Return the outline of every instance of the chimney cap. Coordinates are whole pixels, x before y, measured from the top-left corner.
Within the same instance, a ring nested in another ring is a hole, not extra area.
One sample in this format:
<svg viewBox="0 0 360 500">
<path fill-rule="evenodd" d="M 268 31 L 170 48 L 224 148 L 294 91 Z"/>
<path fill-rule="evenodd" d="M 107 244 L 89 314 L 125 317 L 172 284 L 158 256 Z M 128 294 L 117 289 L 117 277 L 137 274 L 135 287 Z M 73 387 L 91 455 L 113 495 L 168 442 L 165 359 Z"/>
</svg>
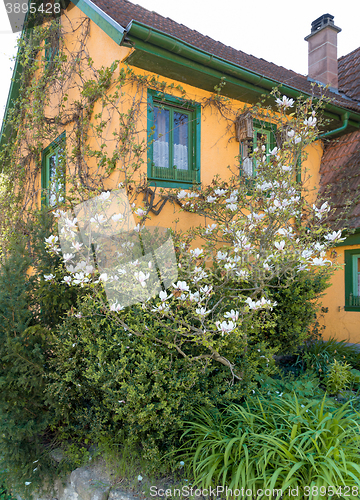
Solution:
<svg viewBox="0 0 360 500">
<path fill-rule="evenodd" d="M 329 27 L 336 31 L 337 33 L 341 32 L 341 28 L 335 26 L 333 19 L 335 18 L 331 15 L 327 13 L 328 14 L 324 14 L 315 20 L 311 23 L 311 34 L 304 38 L 307 41 L 318 32 L 327 27 Z"/>
</svg>

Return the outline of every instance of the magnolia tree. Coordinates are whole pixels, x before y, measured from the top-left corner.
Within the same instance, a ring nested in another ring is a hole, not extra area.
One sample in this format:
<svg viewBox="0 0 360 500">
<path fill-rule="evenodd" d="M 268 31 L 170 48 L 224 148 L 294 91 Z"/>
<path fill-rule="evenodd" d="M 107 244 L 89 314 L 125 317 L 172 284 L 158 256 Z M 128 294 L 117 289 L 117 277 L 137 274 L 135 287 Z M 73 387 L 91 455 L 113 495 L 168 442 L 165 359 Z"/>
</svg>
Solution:
<svg viewBox="0 0 360 500">
<path fill-rule="evenodd" d="M 170 232 L 147 225 L 150 218 L 148 207 L 130 206 L 124 189 L 103 193 L 88 203 L 79 205 L 74 212 L 54 211 L 59 223 L 59 235 L 53 235 L 46 239 L 47 250 L 61 254 L 67 271 L 64 282 L 71 286 L 87 287 L 98 295 L 104 307 L 129 334 L 151 339 L 153 343 L 163 345 L 192 362 L 198 362 L 203 366 L 211 362 L 221 363 L 230 370 L 233 380 L 242 378 L 235 361 L 238 347 L 261 325 L 263 329 L 271 319 L 270 312 L 280 305 L 271 299 L 271 288 L 288 286 L 301 273 L 332 273 L 333 265 L 330 249 L 341 237 L 341 232 L 330 232 L 326 221 L 330 207 L 326 202 L 310 205 L 306 188 L 306 173 L 299 168 L 305 157 L 305 147 L 312 143 L 318 135 L 320 100 L 295 101 L 274 92 L 277 111 L 261 107 L 249 111 L 257 118 L 271 123 L 277 131 L 277 146 L 271 150 L 259 139 L 250 156 L 255 174 L 248 178 L 241 169 L 230 173 L 226 180 L 216 177 L 210 185 L 172 192 L 173 198 L 186 211 L 195 213 L 203 221 L 187 232 Z M 142 313 L 134 328 L 134 308 Z M 49 274 L 44 280 L 54 279 Z"/>
</svg>

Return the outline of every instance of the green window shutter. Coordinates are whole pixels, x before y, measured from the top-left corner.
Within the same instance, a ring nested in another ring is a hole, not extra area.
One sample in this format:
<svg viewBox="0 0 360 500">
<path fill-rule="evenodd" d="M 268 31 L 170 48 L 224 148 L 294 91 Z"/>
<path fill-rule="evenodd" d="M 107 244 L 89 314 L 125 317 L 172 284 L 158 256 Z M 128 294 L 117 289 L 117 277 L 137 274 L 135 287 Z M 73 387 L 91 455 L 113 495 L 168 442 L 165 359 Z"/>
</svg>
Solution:
<svg viewBox="0 0 360 500">
<path fill-rule="evenodd" d="M 178 98 L 149 90 L 148 95 L 148 177 L 150 184 L 162 187 L 188 187 L 200 181 L 200 105 L 189 103 Z"/>
<path fill-rule="evenodd" d="M 55 206 L 64 200 L 65 188 L 66 150 L 65 152 L 66 140 L 65 133 L 63 133 L 46 148 L 42 151 L 42 167 L 41 176 L 42 198 L 42 205 L 49 206 Z"/>
<path fill-rule="evenodd" d="M 350 311 L 360 311 L 360 249 L 354 250 L 345 250 L 345 269 L 344 273 L 345 283 L 345 310 Z"/>
</svg>

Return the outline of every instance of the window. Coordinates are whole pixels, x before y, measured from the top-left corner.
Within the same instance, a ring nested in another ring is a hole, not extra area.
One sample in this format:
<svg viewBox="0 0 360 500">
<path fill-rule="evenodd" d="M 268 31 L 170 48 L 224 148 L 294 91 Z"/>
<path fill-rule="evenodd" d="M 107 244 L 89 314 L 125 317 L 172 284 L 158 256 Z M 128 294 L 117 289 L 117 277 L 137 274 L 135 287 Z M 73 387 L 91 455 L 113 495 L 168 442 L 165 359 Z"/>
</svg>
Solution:
<svg viewBox="0 0 360 500">
<path fill-rule="evenodd" d="M 360 249 L 355 250 L 346 250 L 345 253 L 345 310 L 350 311 L 360 311 Z"/>
<path fill-rule="evenodd" d="M 65 192 L 65 132 L 43 151 L 42 156 L 42 203 L 50 206 L 54 206 L 63 201 Z"/>
<path fill-rule="evenodd" d="M 189 103 L 173 96 L 164 95 L 159 92 L 149 91 L 148 97 L 148 177 L 150 184 L 165 187 L 189 187 L 194 183 L 200 183 L 200 105 Z"/>
<path fill-rule="evenodd" d="M 251 156 L 255 148 L 265 145 L 265 153 L 268 154 L 276 145 L 275 132 L 275 126 L 269 123 L 262 123 L 257 120 L 253 120 L 249 115 L 239 117 L 236 123 L 237 132 L 236 130 L 237 137 L 240 143 L 240 170 L 242 175 L 249 179 L 256 177 L 257 163 Z"/>
</svg>

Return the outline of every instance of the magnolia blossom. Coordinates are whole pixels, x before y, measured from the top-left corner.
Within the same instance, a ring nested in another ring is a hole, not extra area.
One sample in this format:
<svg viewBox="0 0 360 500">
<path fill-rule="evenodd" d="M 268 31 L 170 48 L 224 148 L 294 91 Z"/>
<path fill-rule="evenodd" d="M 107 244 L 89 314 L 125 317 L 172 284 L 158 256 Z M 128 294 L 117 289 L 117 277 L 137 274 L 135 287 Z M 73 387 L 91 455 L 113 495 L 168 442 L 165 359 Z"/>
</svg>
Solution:
<svg viewBox="0 0 360 500">
<path fill-rule="evenodd" d="M 102 192 L 99 196 L 100 200 L 105 201 L 109 199 L 111 195 L 110 191 L 105 191 L 107 192 Z"/>
<path fill-rule="evenodd" d="M 135 212 L 139 217 L 142 217 L 147 214 L 146 210 L 144 210 L 140 208 L 138 208 Z"/>
<path fill-rule="evenodd" d="M 277 97 L 276 102 L 279 107 L 283 107 L 285 109 L 293 106 L 294 102 L 295 101 L 291 98 L 286 97 L 288 96 L 283 95 L 282 99 L 278 98 Z"/>
<path fill-rule="evenodd" d="M 143 288 L 146 286 L 146 280 L 149 279 L 150 275 L 150 273 L 146 273 L 146 274 L 141 271 L 139 272 L 135 272 L 134 275 L 135 277 L 139 282 Z"/>
<path fill-rule="evenodd" d="M 281 168 L 284 172 L 288 172 L 292 170 L 292 166 L 283 166 L 285 165 L 281 166 Z"/>
<path fill-rule="evenodd" d="M 72 243 L 72 248 L 77 251 L 79 251 L 83 245 L 83 244 L 77 241 Z"/>
<path fill-rule="evenodd" d="M 323 257 L 316 258 L 316 257 L 312 260 L 311 264 L 317 266 L 323 266 L 327 263 L 333 264 L 332 263 L 331 261 L 327 259 L 323 259 Z"/>
<path fill-rule="evenodd" d="M 152 312 L 164 312 L 168 310 L 169 310 L 169 305 L 167 303 L 163 302 L 164 303 L 157 305 L 159 306 L 155 306 L 152 308 Z"/>
<path fill-rule="evenodd" d="M 71 276 L 65 276 L 63 280 L 63 282 L 69 285 L 70 285 L 72 280 Z"/>
<path fill-rule="evenodd" d="M 110 310 L 114 312 L 119 312 L 124 309 L 123 305 L 122 307 L 117 301 L 110 306 Z"/>
<path fill-rule="evenodd" d="M 209 195 L 206 199 L 206 202 L 211 203 L 215 202 L 217 199 L 218 198 Z"/>
<path fill-rule="evenodd" d="M 230 312 L 225 312 L 224 316 L 225 318 L 229 318 L 233 321 L 236 322 L 238 320 L 239 316 L 239 311 L 236 311 L 232 309 Z"/>
<path fill-rule="evenodd" d="M 273 307 L 277 305 L 277 302 L 273 302 L 273 303 L 269 300 L 268 300 L 263 297 L 259 300 L 257 301 L 253 301 L 249 296 L 245 301 L 251 310 L 255 310 L 263 308 L 269 308 L 272 310 Z"/>
<path fill-rule="evenodd" d="M 94 217 L 90 218 L 90 222 L 95 223 L 97 225 L 104 224 L 102 223 L 106 222 L 106 217 L 105 217 L 101 214 L 96 214 Z"/>
<path fill-rule="evenodd" d="M 63 254 L 63 259 L 65 263 L 73 259 L 76 256 L 73 254 L 69 254 L 65 253 L 67 254 Z"/>
<path fill-rule="evenodd" d="M 329 241 L 333 241 L 338 240 L 341 236 L 342 231 L 340 230 L 338 231 L 333 231 L 332 233 L 328 233 L 328 234 L 324 236 L 324 240 L 325 239 Z"/>
<path fill-rule="evenodd" d="M 183 292 L 184 291 L 189 291 L 189 287 L 185 281 L 178 281 L 175 285 L 173 282 L 172 286 L 179 291 Z"/>
<path fill-rule="evenodd" d="M 55 275 L 51 274 L 47 275 L 44 275 L 44 277 L 45 281 L 49 281 L 55 278 Z"/>
<path fill-rule="evenodd" d="M 220 323 L 220 321 L 218 321 L 214 324 L 216 324 L 218 330 L 222 332 L 222 335 L 223 337 L 225 333 L 229 333 L 235 329 L 236 325 L 233 321 L 229 321 L 229 322 L 224 321 Z"/>
<path fill-rule="evenodd" d="M 124 219 L 124 215 L 120 213 L 118 214 L 114 214 L 111 218 L 112 220 L 116 222 L 120 220 Z"/>
<path fill-rule="evenodd" d="M 160 298 L 162 302 L 165 302 L 169 297 L 170 299 L 171 295 L 168 295 L 166 291 L 160 291 L 159 294 L 159 298 Z"/>
<path fill-rule="evenodd" d="M 198 303 L 200 300 L 200 295 L 199 291 L 197 291 L 193 293 L 190 292 L 189 298 L 191 302 L 192 301 Z"/>
<path fill-rule="evenodd" d="M 311 127 L 314 127 L 316 124 L 317 120 L 315 116 L 310 116 L 310 117 L 304 120 L 304 125 Z"/>
<path fill-rule="evenodd" d="M 181 190 L 177 195 L 177 197 L 179 200 L 185 198 L 187 196 L 187 192 L 185 190 Z"/>
<path fill-rule="evenodd" d="M 269 151 L 269 154 L 274 156 L 279 154 L 277 153 L 279 152 L 277 147 L 274 147 L 273 149 Z"/>
<path fill-rule="evenodd" d="M 207 311 L 205 307 L 201 307 L 196 309 L 196 313 L 199 315 L 204 316 L 210 313 L 210 311 Z"/>
<path fill-rule="evenodd" d="M 274 244 L 276 248 L 280 251 L 283 251 L 285 246 L 285 241 L 283 240 L 280 242 L 275 242 Z"/>
<path fill-rule="evenodd" d="M 218 251 L 216 259 L 220 261 L 222 260 L 226 260 L 228 255 L 226 254 L 228 253 L 224 252 Z"/>
<path fill-rule="evenodd" d="M 215 228 L 216 230 L 217 224 L 211 224 L 213 225 L 208 225 L 205 231 L 206 234 L 210 234 Z"/>
<path fill-rule="evenodd" d="M 99 278 L 101 282 L 102 281 L 105 282 L 109 280 L 109 277 L 107 273 L 101 273 Z"/>
<path fill-rule="evenodd" d="M 195 248 L 197 249 L 191 250 L 190 251 L 191 255 L 196 258 L 199 258 L 203 253 L 203 249 Z"/>
<path fill-rule="evenodd" d="M 329 212 L 330 210 L 330 206 L 328 206 L 327 202 L 326 202 L 322 204 L 320 208 L 318 208 L 314 205 L 313 204 L 313 208 L 315 212 L 315 216 L 320 219 L 322 218 L 324 214 Z"/>
<path fill-rule="evenodd" d="M 73 280 L 73 284 L 83 284 L 89 282 L 89 278 L 86 277 L 83 272 L 79 272 L 81 273 L 76 273 Z"/>
<path fill-rule="evenodd" d="M 56 244 L 58 240 L 58 236 L 51 235 L 47 238 L 45 238 L 45 243 L 48 245 L 52 246 Z"/>
<path fill-rule="evenodd" d="M 211 292 L 213 288 L 212 285 L 208 286 L 209 285 L 206 285 L 202 287 L 201 286 L 200 291 L 201 293 L 206 295 L 210 295 Z M 198 293 L 197 291 L 196 293 Z"/>
<path fill-rule="evenodd" d="M 221 196 L 225 194 L 226 192 L 226 190 L 217 188 L 217 189 L 214 190 L 214 193 L 218 196 L 220 197 Z"/>
</svg>

